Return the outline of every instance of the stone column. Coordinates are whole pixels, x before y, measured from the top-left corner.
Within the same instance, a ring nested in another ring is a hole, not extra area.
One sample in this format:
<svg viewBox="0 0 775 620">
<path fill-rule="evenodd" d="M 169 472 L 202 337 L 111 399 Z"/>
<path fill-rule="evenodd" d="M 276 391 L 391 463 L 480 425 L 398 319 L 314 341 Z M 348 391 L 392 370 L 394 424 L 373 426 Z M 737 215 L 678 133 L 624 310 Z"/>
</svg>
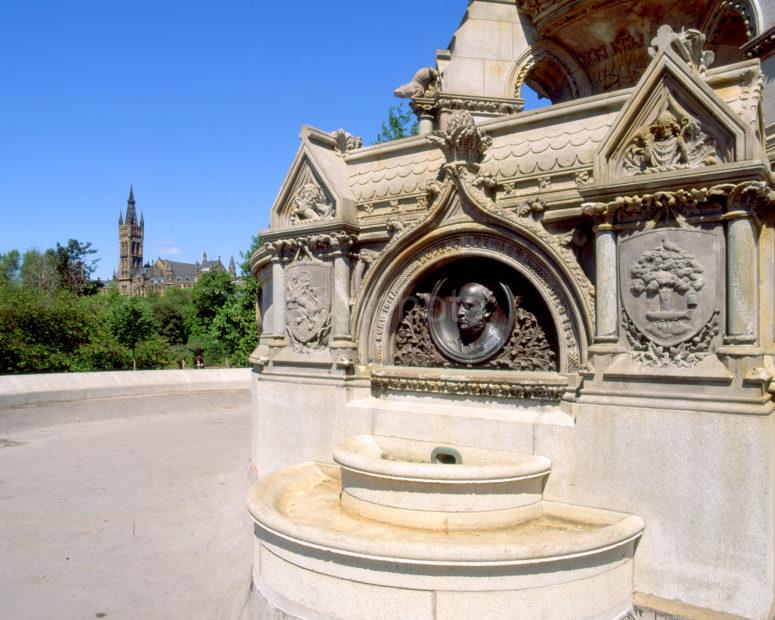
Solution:
<svg viewBox="0 0 775 620">
<path fill-rule="evenodd" d="M 613 228 L 612 221 L 614 210 L 604 203 L 586 203 L 581 205 L 582 213 L 593 219 L 595 235 L 596 289 L 596 310 L 595 345 L 617 343 L 619 339 L 618 278 L 616 233 Z"/>
<path fill-rule="evenodd" d="M 434 98 L 415 98 L 411 104 L 412 109 L 417 117 L 419 122 L 418 131 L 419 135 L 427 135 L 434 131 L 434 127 L 437 110 L 437 104 Z"/>
<path fill-rule="evenodd" d="M 610 224 L 599 224 L 595 231 L 596 283 L 596 341 L 603 342 L 614 342 L 618 340 L 619 331 L 618 284 L 617 251 L 615 234 Z"/>
<path fill-rule="evenodd" d="M 351 280 L 350 269 L 350 260 L 346 248 L 342 247 L 334 256 L 334 277 L 332 307 L 332 335 L 334 339 L 344 339 L 349 338 L 350 312 L 350 284 Z"/>
<path fill-rule="evenodd" d="M 284 271 L 281 258 L 278 256 L 274 256 L 271 261 L 272 265 L 272 313 L 271 321 L 273 333 L 280 338 L 285 338 L 285 298 Z"/>
<path fill-rule="evenodd" d="M 758 265 L 757 228 L 748 210 L 737 210 L 727 213 L 727 234 L 727 329 L 726 340 L 728 344 L 753 344 L 757 342 L 758 282 Z"/>
</svg>

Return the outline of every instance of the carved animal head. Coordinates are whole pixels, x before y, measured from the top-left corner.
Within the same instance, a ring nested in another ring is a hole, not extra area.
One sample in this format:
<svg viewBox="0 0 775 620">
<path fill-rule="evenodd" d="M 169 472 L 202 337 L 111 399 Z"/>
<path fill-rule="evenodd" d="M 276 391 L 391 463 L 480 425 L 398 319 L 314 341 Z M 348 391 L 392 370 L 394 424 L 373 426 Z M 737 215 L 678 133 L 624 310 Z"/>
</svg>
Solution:
<svg viewBox="0 0 775 620">
<path fill-rule="evenodd" d="M 411 82 L 400 86 L 393 92 L 395 96 L 401 98 L 409 98 L 413 99 L 417 97 L 428 96 L 432 96 L 438 89 L 439 73 L 434 69 L 429 67 L 418 70 L 415 74 Z"/>
</svg>

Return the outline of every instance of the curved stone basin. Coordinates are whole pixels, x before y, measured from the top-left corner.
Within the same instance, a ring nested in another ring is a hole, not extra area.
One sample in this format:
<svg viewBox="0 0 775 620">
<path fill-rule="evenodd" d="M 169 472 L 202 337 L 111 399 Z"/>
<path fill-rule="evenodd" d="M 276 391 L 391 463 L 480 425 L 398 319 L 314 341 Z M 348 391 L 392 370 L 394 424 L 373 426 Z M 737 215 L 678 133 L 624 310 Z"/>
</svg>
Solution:
<svg viewBox="0 0 775 620">
<path fill-rule="evenodd" d="M 374 520 L 403 526 L 435 529 L 487 529 L 515 524 L 539 516 L 543 487 L 552 464 L 546 457 L 482 449 L 446 446 L 433 443 L 390 437 L 360 435 L 346 439 L 333 450 L 334 461 L 341 466 L 342 506 L 346 511 Z M 460 462 L 454 463 L 431 462 L 432 456 L 438 452 Z"/>
<path fill-rule="evenodd" d="M 541 609 L 538 618 L 617 618 L 627 612 L 631 606 L 632 560 L 635 544 L 643 529 L 643 521 L 636 516 L 542 501 L 537 516 L 509 526 L 489 529 L 447 529 L 410 527 L 375 521 L 345 509 L 339 499 L 342 488 L 338 467 L 307 462 L 272 474 L 258 481 L 249 493 L 248 504 L 260 543 L 255 586 L 270 600 L 279 601 L 282 608 L 302 617 L 314 609 L 319 617 L 398 617 L 407 610 L 420 610 L 427 594 L 441 606 L 449 597 L 451 611 L 444 618 L 468 618 L 474 608 L 502 608 L 503 614 L 493 612 L 489 617 L 513 617 L 514 609 Z M 552 601 L 553 607 L 547 612 L 546 601 Z M 426 617 L 418 611 L 413 617 Z"/>
</svg>

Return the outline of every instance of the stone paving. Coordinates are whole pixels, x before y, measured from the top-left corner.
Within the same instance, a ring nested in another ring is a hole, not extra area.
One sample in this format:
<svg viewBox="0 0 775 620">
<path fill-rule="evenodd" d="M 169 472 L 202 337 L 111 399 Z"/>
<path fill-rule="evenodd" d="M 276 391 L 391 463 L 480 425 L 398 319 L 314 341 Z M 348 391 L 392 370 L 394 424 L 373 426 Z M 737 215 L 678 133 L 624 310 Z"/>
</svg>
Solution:
<svg viewBox="0 0 775 620">
<path fill-rule="evenodd" d="M 121 399 L 109 399 L 0 411 L 0 618 L 17 620 L 47 618 L 237 618 L 249 591 L 252 545 L 251 529 L 244 499 L 253 477 L 250 465 L 250 397 L 247 391 L 202 395 L 174 395 Z"/>
</svg>

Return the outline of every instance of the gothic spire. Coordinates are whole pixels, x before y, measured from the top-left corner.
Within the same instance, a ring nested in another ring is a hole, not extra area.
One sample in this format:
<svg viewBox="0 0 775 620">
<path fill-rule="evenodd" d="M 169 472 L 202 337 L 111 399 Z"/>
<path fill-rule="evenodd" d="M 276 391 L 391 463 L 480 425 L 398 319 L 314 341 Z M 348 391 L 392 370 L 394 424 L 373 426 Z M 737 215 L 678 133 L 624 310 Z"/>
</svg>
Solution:
<svg viewBox="0 0 775 620">
<path fill-rule="evenodd" d="M 124 221 L 123 220 L 123 216 L 121 210 L 119 210 L 119 217 L 118 222 L 119 226 L 123 225 Z"/>
<path fill-rule="evenodd" d="M 230 258 L 228 270 L 231 275 L 234 276 L 236 275 L 236 271 L 234 259 L 233 254 Z"/>
<path fill-rule="evenodd" d="M 127 203 L 127 207 L 125 220 L 128 225 L 137 225 L 137 219 L 135 206 L 135 202 L 132 185 L 130 185 L 130 189 L 129 196 Z"/>
<path fill-rule="evenodd" d="M 139 224 L 141 228 L 144 228 L 144 216 L 142 212 L 141 211 L 140 220 L 140 224 Z"/>
</svg>

